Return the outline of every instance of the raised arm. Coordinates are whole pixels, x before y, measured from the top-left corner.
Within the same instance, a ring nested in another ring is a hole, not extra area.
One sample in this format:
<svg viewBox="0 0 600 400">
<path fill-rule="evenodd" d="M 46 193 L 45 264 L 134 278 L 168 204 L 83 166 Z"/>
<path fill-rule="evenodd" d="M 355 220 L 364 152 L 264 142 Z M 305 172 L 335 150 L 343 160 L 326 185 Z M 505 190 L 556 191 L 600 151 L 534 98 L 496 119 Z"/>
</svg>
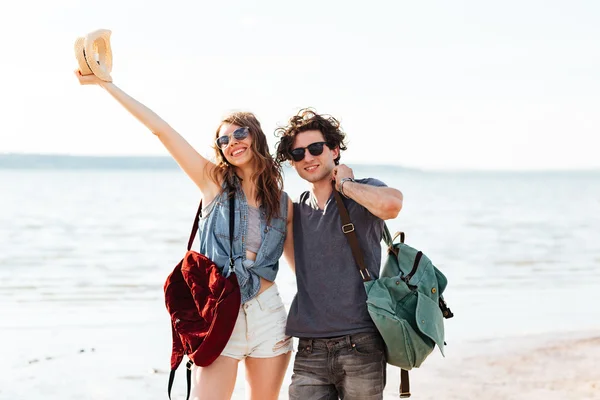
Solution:
<svg viewBox="0 0 600 400">
<path fill-rule="evenodd" d="M 210 177 L 210 173 L 215 166 L 212 162 L 203 157 L 176 131 L 166 122 L 154 112 L 130 96 L 111 82 L 105 82 L 92 75 L 82 76 L 80 72 L 76 71 L 76 75 L 82 85 L 88 85 L 95 84 L 105 89 L 114 98 L 128 111 L 148 128 L 153 134 L 157 136 L 175 160 L 189 177 L 191 178 L 200 189 L 205 199 L 212 198 L 217 194 L 220 189 L 220 184 L 213 181 Z"/>
<path fill-rule="evenodd" d="M 366 208 L 374 215 L 384 220 L 395 219 L 403 206 L 403 195 L 399 190 L 388 187 L 381 187 L 359 183 L 351 181 L 345 181 L 343 184 L 343 194 L 348 197 L 354 200 Z M 341 192 L 340 183 L 343 178 L 354 178 L 352 170 L 345 165 L 341 164 L 334 169 L 333 178 L 336 183 L 336 188 Z"/>
</svg>

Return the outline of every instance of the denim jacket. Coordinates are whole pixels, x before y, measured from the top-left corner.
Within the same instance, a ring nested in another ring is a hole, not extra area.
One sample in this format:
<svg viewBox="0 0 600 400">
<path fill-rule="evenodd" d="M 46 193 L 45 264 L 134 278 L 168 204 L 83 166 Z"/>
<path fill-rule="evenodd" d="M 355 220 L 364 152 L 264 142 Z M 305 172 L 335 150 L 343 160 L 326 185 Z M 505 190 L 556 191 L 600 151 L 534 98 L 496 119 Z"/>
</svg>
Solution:
<svg viewBox="0 0 600 400">
<path fill-rule="evenodd" d="M 238 179 L 235 183 L 235 221 L 233 247 L 234 271 L 239 282 L 242 304 L 256 296 L 260 288 L 260 277 L 273 282 L 279 269 L 279 259 L 282 255 L 287 223 L 288 203 L 287 193 L 282 192 L 279 216 L 273 216 L 269 224 L 266 223 L 266 214 L 263 206 L 260 207 L 260 219 L 261 245 L 254 261 L 246 259 L 246 239 L 248 231 L 248 204 Z M 220 268 L 225 276 L 229 275 L 230 238 L 229 233 L 229 205 L 228 192 L 224 185 L 224 190 L 209 204 L 203 209 L 199 224 L 200 252 L 208 257 Z"/>
</svg>

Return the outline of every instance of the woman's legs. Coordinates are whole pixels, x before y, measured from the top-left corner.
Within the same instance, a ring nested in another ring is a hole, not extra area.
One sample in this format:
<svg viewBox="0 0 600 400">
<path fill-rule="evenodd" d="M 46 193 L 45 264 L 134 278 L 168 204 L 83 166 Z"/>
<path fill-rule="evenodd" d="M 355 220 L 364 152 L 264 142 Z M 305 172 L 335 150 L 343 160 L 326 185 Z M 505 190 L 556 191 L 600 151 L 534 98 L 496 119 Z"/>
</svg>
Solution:
<svg viewBox="0 0 600 400">
<path fill-rule="evenodd" d="M 210 366 L 202 368 L 192 367 L 193 384 L 191 400 L 229 400 L 234 390 L 239 360 L 245 358 L 246 366 L 246 376 L 251 400 L 277 400 L 279 393 L 291 357 L 292 343 L 292 338 L 285 335 L 286 310 L 274 284 L 257 296 L 241 306 L 233 332 L 221 355 Z"/>
<path fill-rule="evenodd" d="M 238 365 L 239 361 L 244 358 L 246 351 L 247 344 L 246 333 L 247 327 L 245 314 L 242 307 L 240 307 L 235 325 L 230 338 L 220 356 L 210 365 L 206 367 L 192 367 L 192 383 L 191 400 L 229 400 L 233 392 L 237 375 Z"/>
<path fill-rule="evenodd" d="M 249 393 L 248 399 L 253 400 L 278 400 L 280 390 L 291 356 L 291 352 L 277 356 L 268 358 L 257 358 L 249 357 L 245 359 L 246 377 L 248 383 Z"/>
<path fill-rule="evenodd" d="M 190 398 L 192 400 L 230 400 L 234 389 L 236 379 L 239 360 L 225 356 L 219 356 L 209 367 L 202 367 L 192 366 L 192 388 Z"/>
<path fill-rule="evenodd" d="M 276 285 L 272 285 L 255 298 L 244 305 L 244 309 L 248 317 L 248 331 L 251 339 L 249 343 L 250 352 L 245 360 L 247 386 L 250 400 L 278 400 L 280 389 L 291 357 L 292 347 L 292 338 L 285 335 L 285 329 L 287 314 Z"/>
</svg>

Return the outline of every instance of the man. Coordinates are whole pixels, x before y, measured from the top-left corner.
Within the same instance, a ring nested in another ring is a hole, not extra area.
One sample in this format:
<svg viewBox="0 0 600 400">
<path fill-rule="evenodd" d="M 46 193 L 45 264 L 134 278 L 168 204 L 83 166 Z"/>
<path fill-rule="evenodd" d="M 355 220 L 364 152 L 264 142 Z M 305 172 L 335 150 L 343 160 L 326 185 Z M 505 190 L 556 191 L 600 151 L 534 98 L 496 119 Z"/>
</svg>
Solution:
<svg viewBox="0 0 600 400">
<path fill-rule="evenodd" d="M 396 218 L 402 207 L 403 197 L 401 192 L 371 178 L 354 180 L 352 169 L 339 163 L 341 151 L 346 150 L 345 135 L 336 119 L 327 115 L 320 115 L 310 109 L 304 109 L 290 119 L 288 125 L 277 130 L 280 140 L 277 146 L 277 159 L 280 163 L 288 159 L 301 178 L 309 182 L 310 190 L 302 194 L 294 204 L 293 213 L 294 260 L 298 291 L 292 303 L 287 321 L 286 334 L 300 338 L 289 393 L 290 400 L 332 399 L 359 400 L 383 399 L 386 363 L 383 342 L 368 313 L 364 286 L 349 245 L 342 229 L 342 224 L 333 192 L 332 181 L 343 198 L 363 251 L 366 265 L 372 277 L 378 278 L 381 259 L 381 244 L 384 220 Z"/>
</svg>

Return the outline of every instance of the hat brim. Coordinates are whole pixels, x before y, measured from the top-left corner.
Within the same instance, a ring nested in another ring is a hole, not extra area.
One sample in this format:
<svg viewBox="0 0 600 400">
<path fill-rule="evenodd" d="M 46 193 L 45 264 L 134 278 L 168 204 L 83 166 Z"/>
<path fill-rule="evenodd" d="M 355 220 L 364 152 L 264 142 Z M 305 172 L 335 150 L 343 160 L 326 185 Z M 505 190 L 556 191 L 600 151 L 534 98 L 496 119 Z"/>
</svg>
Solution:
<svg viewBox="0 0 600 400">
<path fill-rule="evenodd" d="M 77 38 L 74 45 L 75 55 L 82 75 L 95 75 L 100 79 L 104 81 L 111 82 L 112 78 L 110 74 L 112 70 L 112 51 L 110 41 L 111 30 L 101 29 L 90 33 L 83 37 Z"/>
</svg>

